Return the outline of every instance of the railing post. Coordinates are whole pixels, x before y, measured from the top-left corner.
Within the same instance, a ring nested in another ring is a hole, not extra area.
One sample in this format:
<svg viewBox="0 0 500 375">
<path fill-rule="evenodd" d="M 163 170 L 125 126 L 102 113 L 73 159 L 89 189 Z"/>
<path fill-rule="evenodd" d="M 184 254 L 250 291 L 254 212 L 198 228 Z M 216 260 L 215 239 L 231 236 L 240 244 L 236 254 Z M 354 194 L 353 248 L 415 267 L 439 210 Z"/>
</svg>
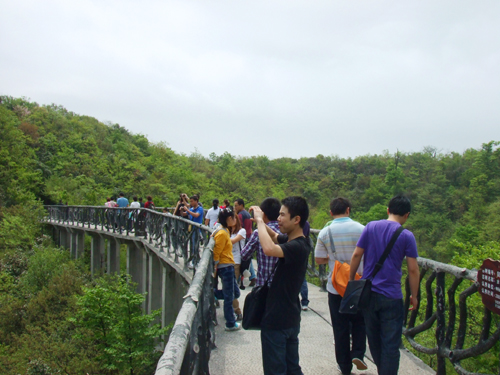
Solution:
<svg viewBox="0 0 500 375">
<path fill-rule="evenodd" d="M 119 240 L 118 240 L 113 237 L 108 237 L 108 241 L 107 264 L 107 273 L 110 274 L 115 273 L 120 275 L 120 244 Z"/>
<path fill-rule="evenodd" d="M 91 276 L 93 277 L 97 275 L 102 273 L 103 259 L 104 258 L 105 244 L 104 238 L 100 235 L 93 235 L 91 243 Z"/>
<path fill-rule="evenodd" d="M 70 255 L 71 259 L 76 259 L 77 257 L 77 238 L 76 233 L 74 230 L 70 229 L 69 233 L 70 249 Z"/>
<path fill-rule="evenodd" d="M 437 323 L 436 331 L 437 357 L 437 368 L 436 375 L 446 375 L 446 369 L 445 358 L 443 357 L 443 353 L 445 341 L 445 330 L 446 326 L 445 317 L 445 273 L 441 271 L 438 271 L 436 279 L 436 301 Z"/>
</svg>

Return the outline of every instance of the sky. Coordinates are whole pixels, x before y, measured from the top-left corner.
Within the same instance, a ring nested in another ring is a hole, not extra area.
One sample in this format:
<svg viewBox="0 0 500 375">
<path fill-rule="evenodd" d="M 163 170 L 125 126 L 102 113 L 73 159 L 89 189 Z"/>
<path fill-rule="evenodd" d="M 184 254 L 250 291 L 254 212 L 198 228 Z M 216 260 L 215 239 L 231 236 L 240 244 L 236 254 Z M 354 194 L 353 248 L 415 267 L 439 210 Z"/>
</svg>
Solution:
<svg viewBox="0 0 500 375">
<path fill-rule="evenodd" d="M 266 155 L 271 158 L 339 155 L 344 158 L 390 151 L 417 152 L 430 145 L 443 153 L 481 147 L 482 143 L 500 139 L 500 2 L 496 0 L 474 1 L 321 1 L 217 1 L 160 1 L 0 0 L 0 95 L 28 98 L 42 105 L 54 103 L 78 114 L 92 116 L 105 123 L 117 123 L 134 133 L 144 134 L 153 143 L 163 142 L 178 153 L 221 154 L 225 152 L 241 156 Z"/>
</svg>

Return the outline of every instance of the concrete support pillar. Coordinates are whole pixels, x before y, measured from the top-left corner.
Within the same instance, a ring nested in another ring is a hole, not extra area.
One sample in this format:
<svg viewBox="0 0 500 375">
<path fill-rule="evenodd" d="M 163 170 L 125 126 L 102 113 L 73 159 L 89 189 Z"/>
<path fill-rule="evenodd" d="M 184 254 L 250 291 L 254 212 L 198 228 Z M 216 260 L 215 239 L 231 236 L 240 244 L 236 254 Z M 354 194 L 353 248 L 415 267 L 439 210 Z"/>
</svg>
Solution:
<svg viewBox="0 0 500 375">
<path fill-rule="evenodd" d="M 52 234 L 53 240 L 56 246 L 61 246 L 60 241 L 60 229 L 55 226 L 52 226 Z"/>
<path fill-rule="evenodd" d="M 105 243 L 104 238 L 99 235 L 93 235 L 91 243 L 91 273 L 92 277 L 97 275 L 102 274 L 103 270 L 104 261 Z"/>
<path fill-rule="evenodd" d="M 60 240 L 59 240 L 61 248 L 62 247 L 68 249 L 70 249 L 71 238 L 71 234 L 65 229 L 61 229 L 59 232 L 60 236 Z"/>
<path fill-rule="evenodd" d="M 120 272 L 120 242 L 112 237 L 108 237 L 108 241 L 107 264 L 107 273 L 110 274 L 116 273 L 119 274 Z"/>
<path fill-rule="evenodd" d="M 70 253 L 71 259 L 76 259 L 77 257 L 77 232 L 71 231 L 69 235 L 70 239 Z"/>
<path fill-rule="evenodd" d="M 75 234 L 76 240 L 76 254 L 75 252 L 76 259 L 83 257 L 84 253 L 85 233 L 84 231 L 77 231 L 73 234 Z"/>
<path fill-rule="evenodd" d="M 150 254 L 149 259 L 149 278 L 148 287 L 149 291 L 147 301 L 148 299 L 148 306 L 147 313 L 151 313 L 151 311 L 158 309 L 162 307 L 162 278 L 163 274 L 162 265 L 160 259 L 154 254 Z"/>
<path fill-rule="evenodd" d="M 143 303 L 142 307 L 145 312 L 147 311 L 150 291 L 149 286 L 149 274 L 150 276 L 149 267 L 149 261 L 150 255 L 148 251 L 144 248 L 143 247 L 142 256 L 142 273 L 144 278 L 143 289 L 142 293 L 147 293 L 146 298 Z"/>
<path fill-rule="evenodd" d="M 145 293 L 147 280 L 146 275 L 147 275 L 146 268 L 144 265 L 145 261 L 144 253 L 146 252 L 143 247 L 134 242 L 128 244 L 127 249 L 127 273 L 131 275 L 134 282 L 137 283 L 137 293 Z"/>
</svg>

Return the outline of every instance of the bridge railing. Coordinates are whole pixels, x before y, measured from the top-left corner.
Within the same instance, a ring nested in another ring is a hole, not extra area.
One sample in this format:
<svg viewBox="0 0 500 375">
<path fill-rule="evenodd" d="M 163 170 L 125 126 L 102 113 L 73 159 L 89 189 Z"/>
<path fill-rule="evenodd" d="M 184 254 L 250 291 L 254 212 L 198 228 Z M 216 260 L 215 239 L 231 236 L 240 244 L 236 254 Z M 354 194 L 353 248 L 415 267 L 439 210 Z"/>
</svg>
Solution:
<svg viewBox="0 0 500 375">
<path fill-rule="evenodd" d="M 209 238 L 211 232 L 209 228 L 172 215 L 146 209 L 114 208 L 83 206 L 47 206 L 48 219 L 73 226 L 100 228 L 121 235 L 143 236 L 153 245 L 178 260 L 181 256 L 186 260 L 185 267 L 192 262 L 197 270 L 178 316 L 167 346 L 157 368 L 157 374 L 195 374 L 208 373 L 208 363 L 214 342 L 214 330 L 215 314 L 213 290 L 212 261 L 213 240 Z M 418 257 L 421 274 L 418 309 L 408 313 L 410 291 L 407 273 L 403 274 L 402 285 L 405 290 L 405 325 L 403 333 L 411 347 L 418 352 L 434 356 L 438 375 L 446 374 L 446 360 L 450 363 L 457 373 L 464 375 L 473 374 L 464 368 L 463 362 L 487 352 L 497 343 L 500 337 L 500 326 L 492 326 L 494 319 L 489 309 L 478 307 L 477 303 L 469 303 L 471 299 L 478 297 L 477 271 L 457 267 Z M 328 276 L 326 265 L 316 265 L 312 252 L 308 265 L 308 275 L 319 279 L 319 283 L 324 290 Z M 433 344 L 426 346 L 420 342 L 428 342 L 429 334 L 423 340 L 422 333 L 433 331 Z M 320 231 L 312 228 L 310 237 L 314 247 Z"/>
</svg>

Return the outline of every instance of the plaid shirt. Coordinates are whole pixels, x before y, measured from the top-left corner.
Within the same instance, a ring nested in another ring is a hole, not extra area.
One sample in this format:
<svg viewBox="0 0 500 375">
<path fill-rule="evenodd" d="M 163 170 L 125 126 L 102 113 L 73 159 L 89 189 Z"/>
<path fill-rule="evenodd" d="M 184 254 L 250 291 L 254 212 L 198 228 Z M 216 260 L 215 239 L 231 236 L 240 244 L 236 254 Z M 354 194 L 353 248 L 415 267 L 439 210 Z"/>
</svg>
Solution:
<svg viewBox="0 0 500 375">
<path fill-rule="evenodd" d="M 241 255 L 242 260 L 246 260 L 250 258 L 255 251 L 257 251 L 258 272 L 257 275 L 256 285 L 263 285 L 273 270 L 274 267 L 279 258 L 275 257 L 266 256 L 264 253 L 259 241 L 258 230 L 255 230 L 252 234 L 248 242 L 242 250 Z M 273 230 L 279 234 L 281 234 L 277 221 L 271 221 L 266 224 Z M 271 277 L 270 281 L 271 283 L 272 279 Z"/>
</svg>

